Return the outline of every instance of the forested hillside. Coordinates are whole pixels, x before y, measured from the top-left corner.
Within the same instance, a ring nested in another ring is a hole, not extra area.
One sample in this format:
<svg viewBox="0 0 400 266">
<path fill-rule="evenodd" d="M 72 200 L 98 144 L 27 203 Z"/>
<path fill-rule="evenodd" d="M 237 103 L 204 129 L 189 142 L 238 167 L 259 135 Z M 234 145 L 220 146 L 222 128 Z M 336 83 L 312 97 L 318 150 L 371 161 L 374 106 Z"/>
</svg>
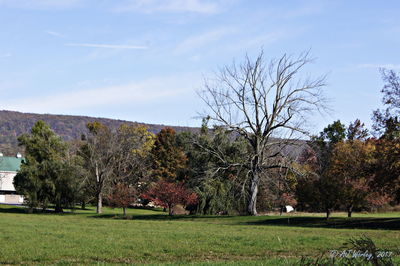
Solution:
<svg viewBox="0 0 400 266">
<path fill-rule="evenodd" d="M 12 155 L 21 150 L 22 149 L 18 147 L 17 138 L 20 134 L 28 133 L 36 121 L 41 120 L 45 121 L 53 130 L 65 140 L 71 140 L 80 138 L 82 134 L 86 134 L 87 132 L 86 124 L 89 122 L 97 121 L 102 123 L 111 128 L 116 128 L 125 123 L 132 124 L 142 124 L 142 123 L 111 119 L 82 116 L 62 115 L 42 114 L 24 113 L 4 110 L 0 112 L 0 152 L 2 152 L 6 155 Z M 160 131 L 166 125 L 146 124 L 146 125 L 151 132 L 156 133 Z M 178 127 L 174 126 L 173 128 L 178 132 L 187 131 L 196 131 L 196 128 L 184 127 Z"/>
</svg>

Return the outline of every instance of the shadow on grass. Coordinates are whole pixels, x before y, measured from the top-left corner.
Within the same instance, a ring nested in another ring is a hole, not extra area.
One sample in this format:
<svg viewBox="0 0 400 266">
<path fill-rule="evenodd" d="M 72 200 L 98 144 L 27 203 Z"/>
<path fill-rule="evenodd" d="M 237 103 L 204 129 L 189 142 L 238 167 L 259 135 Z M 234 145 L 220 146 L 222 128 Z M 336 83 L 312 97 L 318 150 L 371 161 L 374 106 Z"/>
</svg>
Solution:
<svg viewBox="0 0 400 266">
<path fill-rule="evenodd" d="M 187 220 L 189 221 L 205 219 L 215 219 L 232 218 L 232 216 L 223 216 L 201 215 L 173 215 L 171 216 L 166 213 L 164 214 L 133 214 L 135 215 L 130 214 L 125 217 L 121 214 L 103 214 L 90 216 L 91 218 L 102 219 L 122 219 L 143 220 L 147 220 L 160 221 L 164 220 L 168 221 L 175 220 Z"/>
<path fill-rule="evenodd" d="M 41 209 L 36 209 L 32 212 L 29 212 L 29 209 L 23 206 L 19 207 L 15 206 L 17 207 L 13 207 L 1 208 L 0 206 L 0 213 L 4 213 L 21 214 L 69 214 L 72 212 L 55 213 L 54 210 L 48 209 L 44 211 Z"/>
<path fill-rule="evenodd" d="M 44 211 L 42 209 L 38 208 L 33 210 L 33 212 L 29 212 L 29 208 L 23 205 L 22 205 L 1 204 L 0 207 L 0 213 L 21 214 L 55 214 L 60 215 L 83 214 L 85 213 L 76 213 L 77 210 L 82 211 L 84 211 L 81 209 L 76 209 L 64 208 L 64 211 L 60 213 L 56 213 L 53 208 L 49 208 Z M 93 211 L 89 209 L 84 210 Z"/>
<path fill-rule="evenodd" d="M 249 222 L 243 223 L 241 224 L 256 225 L 266 225 L 300 227 L 330 228 L 345 229 L 375 229 L 396 230 L 400 230 L 400 218 L 357 218 L 359 217 L 351 218 L 331 218 L 327 220 L 321 217 L 284 217 L 280 218 L 270 218 Z"/>
<path fill-rule="evenodd" d="M 153 213 L 147 214 L 129 214 L 126 218 L 120 213 L 110 213 L 97 215 L 95 214 L 87 216 L 90 218 L 101 219 L 122 219 L 136 220 L 169 221 L 177 221 L 214 220 L 220 220 L 231 219 L 228 224 L 251 225 L 266 226 L 270 225 L 275 226 L 305 227 L 312 228 L 325 228 L 348 229 L 372 229 L 395 230 L 400 230 L 400 218 L 364 218 L 360 217 L 348 218 L 344 218 L 334 217 L 328 220 L 322 217 L 275 217 L 261 216 L 257 217 L 239 216 L 232 216 L 228 215 L 224 216 L 208 215 L 175 215 L 171 216 L 159 209 L 152 209 Z M 4 205 L 0 205 L 0 213 L 23 214 L 28 214 L 28 209 L 21 206 Z M 65 210 L 68 211 L 60 214 L 63 215 L 86 215 L 90 213 L 82 213 L 70 212 L 70 210 Z M 48 210 L 44 213 L 40 209 L 32 214 L 57 214 L 52 210 Z"/>
<path fill-rule="evenodd" d="M 11 213 L 22 214 L 27 213 L 27 209 L 22 207 L 10 207 L 12 206 L 8 207 L 8 205 L 6 208 L 0 207 L 0 213 Z"/>
</svg>

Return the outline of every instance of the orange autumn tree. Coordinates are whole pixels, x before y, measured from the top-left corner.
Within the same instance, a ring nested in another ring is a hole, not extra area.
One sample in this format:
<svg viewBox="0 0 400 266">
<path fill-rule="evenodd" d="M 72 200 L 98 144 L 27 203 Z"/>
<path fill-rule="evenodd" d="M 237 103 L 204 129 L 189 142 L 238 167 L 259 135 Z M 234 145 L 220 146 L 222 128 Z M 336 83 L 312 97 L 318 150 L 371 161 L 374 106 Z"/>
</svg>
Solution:
<svg viewBox="0 0 400 266">
<path fill-rule="evenodd" d="M 369 200 L 369 196 L 371 193 L 371 188 L 370 186 L 373 179 L 373 166 L 375 162 L 374 151 L 375 153 L 375 145 L 373 141 L 366 141 L 355 139 L 357 140 L 349 140 L 340 142 L 336 144 L 332 152 L 330 163 L 329 175 L 333 176 L 341 184 L 340 188 L 341 204 L 345 207 L 349 217 L 351 217 L 354 208 L 359 208 L 366 207 L 370 204 Z"/>
<path fill-rule="evenodd" d="M 156 136 L 156 139 L 153 148 L 151 152 L 153 159 L 153 168 L 152 175 L 155 180 L 164 180 L 169 182 L 173 182 L 178 179 L 182 179 L 182 176 L 179 175 L 181 171 L 186 168 L 187 157 L 182 149 L 177 145 L 176 140 L 176 133 L 174 129 L 167 127 L 159 132 Z"/>
<path fill-rule="evenodd" d="M 375 160 L 375 143 L 371 140 L 366 139 L 369 134 L 362 123 L 357 119 L 346 128 L 340 121 L 336 121 L 332 124 L 327 126 L 314 141 L 310 143 L 310 148 L 306 150 L 301 157 L 302 167 L 305 178 L 299 178 L 296 192 L 301 208 L 310 209 L 314 211 L 325 210 L 328 218 L 333 210 L 345 207 L 350 218 L 354 208 L 371 207 L 371 184 L 374 176 L 374 172 L 373 168 Z"/>
<path fill-rule="evenodd" d="M 197 195 L 188 191 L 184 186 L 184 181 L 185 177 L 183 171 L 187 166 L 187 158 L 184 152 L 177 144 L 176 134 L 175 130 L 169 127 L 166 127 L 157 134 L 153 147 L 151 151 L 152 157 L 152 179 L 155 181 L 150 186 L 146 193 L 143 193 L 141 197 L 148 200 L 152 201 L 157 205 L 168 208 L 170 216 L 173 214 L 173 207 L 179 204 L 186 206 L 192 202 L 197 202 Z"/>
<path fill-rule="evenodd" d="M 375 155 L 376 157 L 375 172 L 375 176 L 373 184 L 374 185 L 374 189 L 381 192 L 381 198 L 373 197 L 372 200 L 379 205 L 382 200 L 389 201 L 400 202 L 400 138 L 390 138 L 385 136 L 380 139 L 376 141 L 376 151 Z"/>
</svg>

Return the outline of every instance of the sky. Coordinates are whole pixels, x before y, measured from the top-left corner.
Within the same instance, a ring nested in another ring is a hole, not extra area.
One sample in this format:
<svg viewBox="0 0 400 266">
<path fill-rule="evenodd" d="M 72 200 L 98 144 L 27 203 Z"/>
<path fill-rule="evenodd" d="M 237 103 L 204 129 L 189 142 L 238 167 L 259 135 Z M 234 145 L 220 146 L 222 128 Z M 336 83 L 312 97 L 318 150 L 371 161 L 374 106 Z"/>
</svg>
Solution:
<svg viewBox="0 0 400 266">
<path fill-rule="evenodd" d="M 379 1 L 373 0 L 302 1 L 232 0 L 0 0 L 0 109 L 39 113 L 82 115 L 170 125 L 199 126 L 198 113 L 206 109 L 196 92 L 204 88 L 204 78 L 212 77 L 218 69 L 235 61 L 240 62 L 246 54 L 253 58 L 263 49 L 266 59 L 275 59 L 285 54 L 296 55 L 309 49 L 315 60 L 303 75 L 317 76 L 327 74 L 327 85 L 324 89 L 331 111 L 326 114 L 313 116 L 309 121 L 311 130 L 315 133 L 333 121 L 339 119 L 346 124 L 358 118 L 370 127 L 372 111 L 380 107 L 382 82 L 379 69 L 383 67 L 400 71 L 400 0 Z"/>
</svg>

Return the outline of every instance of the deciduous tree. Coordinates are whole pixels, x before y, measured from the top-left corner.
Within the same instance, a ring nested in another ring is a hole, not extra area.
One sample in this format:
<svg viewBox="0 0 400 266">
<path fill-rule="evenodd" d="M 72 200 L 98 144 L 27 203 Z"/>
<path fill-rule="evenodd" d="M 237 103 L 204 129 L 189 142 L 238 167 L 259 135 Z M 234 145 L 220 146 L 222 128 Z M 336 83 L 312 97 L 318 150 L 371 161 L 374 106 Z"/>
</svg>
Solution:
<svg viewBox="0 0 400 266">
<path fill-rule="evenodd" d="M 385 84 L 381 91 L 383 95 L 382 101 L 386 109 L 382 110 L 376 110 L 373 114 L 374 124 L 373 126 L 376 133 L 379 134 L 379 139 L 376 150 L 377 160 L 375 182 L 377 188 L 390 193 L 399 204 L 400 200 L 400 78 L 399 74 L 391 70 L 382 69 L 381 71 L 383 80 Z"/>
<path fill-rule="evenodd" d="M 387 194 L 386 197 L 392 197 L 398 204 L 400 201 L 400 139 L 396 139 L 384 137 L 376 141 L 376 150 L 375 155 L 376 159 L 376 163 L 374 167 L 375 176 L 373 181 L 374 185 L 374 189 L 381 192 L 380 194 Z"/>
<path fill-rule="evenodd" d="M 97 213 L 102 213 L 102 207 L 103 195 L 115 184 L 122 182 L 132 184 L 145 174 L 148 161 L 147 156 L 153 145 L 153 135 L 141 126 L 134 127 L 123 125 L 118 130 L 113 130 L 102 124 L 97 122 L 88 123 L 89 134 L 86 139 L 86 143 L 82 146 L 81 153 L 86 161 L 92 186 L 97 203 Z"/>
<path fill-rule="evenodd" d="M 359 208 L 368 207 L 369 204 L 368 197 L 372 190 L 370 186 L 373 178 L 373 172 L 375 145 L 373 141 L 351 140 L 336 143 L 332 155 L 330 165 L 329 173 L 340 185 L 341 204 L 345 206 L 349 217 L 351 217 L 354 208 Z"/>
<path fill-rule="evenodd" d="M 296 193 L 301 206 L 310 208 L 312 210 L 325 211 L 328 220 L 333 210 L 339 206 L 341 197 L 340 191 L 341 185 L 338 179 L 329 173 L 332 152 L 336 144 L 344 140 L 346 136 L 346 127 L 338 120 L 327 126 L 317 137 L 313 137 L 309 144 L 309 148 L 304 151 L 300 160 L 303 165 L 303 176 L 299 178 Z"/>
<path fill-rule="evenodd" d="M 163 207 L 169 209 L 169 215 L 173 215 L 173 207 L 177 205 L 177 204 L 181 204 L 185 206 L 191 204 L 195 204 L 197 201 L 197 197 L 196 193 L 191 192 L 185 188 L 183 182 L 175 183 L 177 182 L 168 182 L 164 180 L 160 180 L 152 185 L 146 193 L 141 196 L 144 198 L 146 198 Z"/>
<path fill-rule="evenodd" d="M 168 127 L 161 130 L 156 136 L 155 142 L 152 151 L 151 151 L 153 159 L 153 176 L 155 180 L 163 180 L 171 182 L 179 179 L 183 179 L 184 177 L 180 175 L 181 171 L 186 167 L 187 158 L 183 150 L 177 145 L 176 140 L 176 134 L 174 129 Z"/>
<path fill-rule="evenodd" d="M 108 195 L 108 201 L 111 207 L 115 207 L 122 208 L 124 217 L 126 216 L 126 208 L 130 207 L 133 203 L 135 203 L 138 197 L 137 192 L 133 187 L 123 183 L 117 183 L 113 188 L 111 194 Z"/>
<path fill-rule="evenodd" d="M 97 213 L 102 213 L 103 194 L 105 189 L 110 185 L 113 176 L 115 159 L 115 156 L 118 150 L 116 139 L 111 129 L 104 125 L 98 122 L 93 122 L 86 124 L 89 130 L 89 134 L 86 138 L 86 143 L 83 145 L 80 153 L 85 160 L 89 175 L 89 182 L 93 190 L 97 203 L 96 210 Z"/>
<path fill-rule="evenodd" d="M 373 112 L 373 117 L 374 123 L 373 127 L 376 132 L 382 136 L 399 138 L 400 136 L 400 77 L 395 71 L 391 70 L 381 69 L 382 78 L 385 83 L 381 91 L 383 95 L 382 102 L 386 108 L 385 110 L 378 109 Z"/>
<path fill-rule="evenodd" d="M 225 67 L 212 79 L 207 80 L 204 91 L 199 94 L 210 109 L 207 115 L 211 122 L 221 126 L 243 137 L 250 147 L 247 160 L 243 161 L 241 167 L 245 167 L 248 171 L 247 189 L 248 193 L 247 212 L 251 215 L 257 215 L 256 204 L 260 180 L 267 169 L 276 167 L 274 158 L 282 154 L 275 149 L 271 149 L 272 145 L 282 147 L 288 143 L 287 139 L 293 138 L 296 133 L 305 133 L 304 124 L 307 120 L 306 116 L 316 110 L 320 110 L 324 105 L 321 89 L 324 85 L 324 77 L 313 79 L 306 77 L 302 79 L 301 72 L 306 65 L 311 62 L 307 52 L 296 58 L 286 55 L 276 60 L 271 60 L 268 64 L 265 60 L 263 52 L 254 60 L 246 57 L 244 63 Z"/>
</svg>

